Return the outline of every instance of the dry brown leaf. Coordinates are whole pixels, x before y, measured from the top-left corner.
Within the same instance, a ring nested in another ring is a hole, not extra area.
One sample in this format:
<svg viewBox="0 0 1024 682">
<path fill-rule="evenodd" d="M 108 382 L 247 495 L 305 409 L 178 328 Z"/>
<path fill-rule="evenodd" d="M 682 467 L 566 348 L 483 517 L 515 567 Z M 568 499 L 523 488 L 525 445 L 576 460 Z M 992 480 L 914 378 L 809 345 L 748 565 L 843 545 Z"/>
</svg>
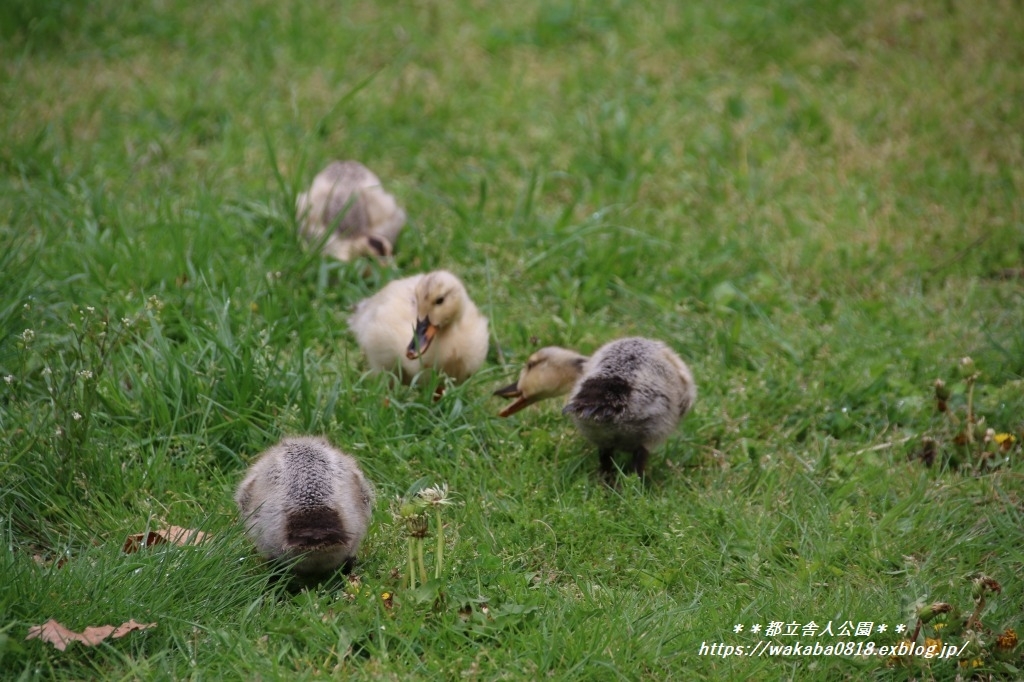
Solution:
<svg viewBox="0 0 1024 682">
<path fill-rule="evenodd" d="M 141 624 L 132 619 L 116 627 L 108 625 L 93 627 L 88 627 L 81 633 L 70 630 L 54 619 L 50 619 L 42 625 L 30 627 L 26 640 L 38 638 L 45 642 L 52 644 L 57 650 L 64 651 L 70 642 L 77 641 L 87 646 L 95 646 L 109 637 L 120 638 L 135 630 L 141 630 L 156 627 L 157 623 Z"/>
<path fill-rule="evenodd" d="M 126 538 L 122 551 L 127 554 L 133 553 L 145 547 L 166 543 L 182 546 L 199 544 L 206 539 L 206 534 L 199 530 L 182 528 L 177 526 L 171 526 L 165 529 L 130 535 Z"/>
</svg>

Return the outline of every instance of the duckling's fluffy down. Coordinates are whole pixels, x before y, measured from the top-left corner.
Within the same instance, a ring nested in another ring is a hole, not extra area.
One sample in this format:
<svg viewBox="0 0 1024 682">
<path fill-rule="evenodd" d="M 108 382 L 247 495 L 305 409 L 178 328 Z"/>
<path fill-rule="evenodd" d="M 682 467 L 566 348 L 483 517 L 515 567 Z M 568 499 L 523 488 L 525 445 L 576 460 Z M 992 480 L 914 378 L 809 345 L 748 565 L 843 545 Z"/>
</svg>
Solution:
<svg viewBox="0 0 1024 682">
<path fill-rule="evenodd" d="M 584 374 L 573 388 L 564 410 L 572 418 L 583 435 L 598 447 L 602 460 L 602 469 L 609 473 L 612 451 L 634 452 L 633 468 L 642 475 L 647 453 L 666 439 L 677 427 L 680 421 L 696 400 L 696 386 L 690 368 L 664 342 L 638 337 L 618 339 L 601 347 L 588 362 Z"/>
<path fill-rule="evenodd" d="M 250 468 L 237 490 L 235 499 L 249 536 L 264 557 L 273 560 L 287 560 L 303 557 L 293 568 L 299 574 L 323 574 L 351 564 L 366 533 L 375 499 L 374 490 L 353 458 L 336 449 L 324 439 L 313 437 L 293 437 L 285 439 L 263 452 Z"/>
</svg>

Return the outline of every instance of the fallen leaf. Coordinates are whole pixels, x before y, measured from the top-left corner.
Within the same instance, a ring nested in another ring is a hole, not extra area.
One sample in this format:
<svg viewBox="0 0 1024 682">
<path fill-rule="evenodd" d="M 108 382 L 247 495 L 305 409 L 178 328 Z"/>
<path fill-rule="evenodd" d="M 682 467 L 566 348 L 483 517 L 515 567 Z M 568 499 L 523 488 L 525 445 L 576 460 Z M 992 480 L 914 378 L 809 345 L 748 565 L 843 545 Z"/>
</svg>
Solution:
<svg viewBox="0 0 1024 682">
<path fill-rule="evenodd" d="M 136 622 L 134 619 L 130 619 L 129 621 L 118 626 L 114 631 L 112 637 L 116 639 L 124 636 L 135 630 L 143 630 L 156 627 L 157 623 L 149 623 L 145 624 Z"/>
<path fill-rule="evenodd" d="M 135 630 L 141 630 L 156 627 L 157 623 L 141 624 L 132 619 L 116 627 L 109 625 L 88 627 L 81 633 L 70 630 L 54 619 L 50 619 L 42 625 L 31 627 L 25 641 L 38 638 L 43 641 L 51 644 L 60 651 L 64 651 L 70 642 L 77 641 L 87 646 L 95 646 L 109 637 L 120 638 Z"/>
<path fill-rule="evenodd" d="M 130 535 L 126 538 L 122 551 L 127 554 L 134 553 L 145 547 L 166 543 L 182 546 L 201 544 L 207 537 L 202 531 L 175 526 L 171 526 L 165 529 Z"/>
</svg>

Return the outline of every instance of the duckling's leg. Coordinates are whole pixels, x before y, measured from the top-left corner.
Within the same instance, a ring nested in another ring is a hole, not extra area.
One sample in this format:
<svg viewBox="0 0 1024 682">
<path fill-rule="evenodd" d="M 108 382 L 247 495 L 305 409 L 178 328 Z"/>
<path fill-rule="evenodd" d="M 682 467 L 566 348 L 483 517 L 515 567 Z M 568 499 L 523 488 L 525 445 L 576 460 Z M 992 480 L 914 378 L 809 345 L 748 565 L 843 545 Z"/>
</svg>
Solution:
<svg viewBox="0 0 1024 682">
<path fill-rule="evenodd" d="M 635 474 L 642 479 L 645 477 L 645 467 L 650 452 L 643 446 L 638 446 L 633 452 L 632 468 Z"/>
<path fill-rule="evenodd" d="M 601 474 L 607 483 L 612 484 L 616 478 L 616 471 L 613 457 L 614 453 L 614 449 L 599 449 L 600 465 Z"/>
</svg>

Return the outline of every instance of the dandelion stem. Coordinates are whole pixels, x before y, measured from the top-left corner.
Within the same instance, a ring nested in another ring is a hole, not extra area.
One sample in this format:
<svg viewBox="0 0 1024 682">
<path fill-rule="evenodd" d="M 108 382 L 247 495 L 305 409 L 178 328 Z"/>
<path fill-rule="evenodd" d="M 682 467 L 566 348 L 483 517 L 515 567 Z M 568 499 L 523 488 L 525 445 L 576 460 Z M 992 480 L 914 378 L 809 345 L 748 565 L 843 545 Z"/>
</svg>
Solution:
<svg viewBox="0 0 1024 682">
<path fill-rule="evenodd" d="M 968 428 L 966 429 L 967 433 L 968 442 L 973 443 L 974 439 L 973 429 L 972 427 L 975 422 L 973 410 L 973 392 L 977 373 L 967 378 L 968 391 L 967 402 L 967 420 Z"/>
<path fill-rule="evenodd" d="M 435 514 L 437 526 L 437 547 L 435 557 L 435 579 L 440 579 L 442 570 L 444 546 L 444 534 L 440 506 L 435 506 Z"/>
<path fill-rule="evenodd" d="M 409 589 L 415 589 L 416 586 L 415 581 L 414 548 L 415 539 L 410 535 L 408 538 L 408 581 Z"/>
<path fill-rule="evenodd" d="M 420 572 L 421 584 L 425 584 L 427 581 L 427 575 L 424 557 L 424 542 L 423 538 L 417 538 L 417 549 L 420 567 Z"/>
</svg>

